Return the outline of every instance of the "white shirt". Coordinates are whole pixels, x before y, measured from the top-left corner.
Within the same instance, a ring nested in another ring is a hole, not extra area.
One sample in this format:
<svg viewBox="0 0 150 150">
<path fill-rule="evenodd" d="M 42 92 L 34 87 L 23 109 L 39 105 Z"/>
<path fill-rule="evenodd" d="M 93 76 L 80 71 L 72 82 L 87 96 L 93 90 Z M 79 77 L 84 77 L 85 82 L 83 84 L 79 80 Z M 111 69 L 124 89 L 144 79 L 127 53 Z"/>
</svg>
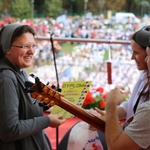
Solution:
<svg viewBox="0 0 150 150">
<path fill-rule="evenodd" d="M 147 72 L 146 71 L 142 71 L 136 84 L 135 85 L 131 95 L 129 99 L 126 101 L 120 104 L 120 107 L 124 108 L 124 110 L 125 110 L 127 114 L 126 119 L 127 120 L 133 116 L 134 114 L 134 113 L 133 109 L 136 102 L 138 98 L 140 93 L 143 89 L 148 80 L 147 76 Z M 139 102 L 138 105 L 138 106 L 143 103 L 145 99 L 142 97 L 141 97 Z"/>
</svg>

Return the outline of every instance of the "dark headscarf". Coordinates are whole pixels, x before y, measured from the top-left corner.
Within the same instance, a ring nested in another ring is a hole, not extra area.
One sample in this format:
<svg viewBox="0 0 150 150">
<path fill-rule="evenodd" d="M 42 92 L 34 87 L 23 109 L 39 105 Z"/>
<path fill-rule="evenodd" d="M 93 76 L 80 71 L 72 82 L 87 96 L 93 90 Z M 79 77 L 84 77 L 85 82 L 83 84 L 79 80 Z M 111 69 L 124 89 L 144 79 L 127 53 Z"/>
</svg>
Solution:
<svg viewBox="0 0 150 150">
<path fill-rule="evenodd" d="M 1 57 L 7 53 L 11 45 L 11 43 L 12 37 L 16 29 L 20 26 L 23 26 L 20 24 L 8 24 L 10 25 L 6 25 L 1 29 L 0 34 L 0 55 Z"/>
<path fill-rule="evenodd" d="M 150 47 L 150 30 L 146 30 L 145 28 L 143 29 L 142 29 L 134 33 L 132 37 L 133 40 L 145 49 L 147 48 L 145 47 Z"/>
</svg>

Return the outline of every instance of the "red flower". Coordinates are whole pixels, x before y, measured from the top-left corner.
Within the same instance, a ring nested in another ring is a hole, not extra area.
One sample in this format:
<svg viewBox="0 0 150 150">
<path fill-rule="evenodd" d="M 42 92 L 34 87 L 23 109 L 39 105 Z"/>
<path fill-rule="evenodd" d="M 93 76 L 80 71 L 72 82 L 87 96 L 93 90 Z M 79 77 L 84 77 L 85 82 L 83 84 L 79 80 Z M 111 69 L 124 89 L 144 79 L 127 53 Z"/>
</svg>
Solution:
<svg viewBox="0 0 150 150">
<path fill-rule="evenodd" d="M 101 94 L 104 92 L 104 88 L 100 87 L 95 90 Z"/>
<path fill-rule="evenodd" d="M 89 91 L 88 91 L 85 99 L 83 105 L 84 106 L 91 102 L 94 102 L 94 99 L 91 92 Z"/>
<path fill-rule="evenodd" d="M 106 93 L 102 95 L 102 97 L 105 101 L 106 99 L 106 98 L 108 94 L 109 93 Z"/>
<path fill-rule="evenodd" d="M 106 101 L 101 101 L 99 104 L 100 109 L 104 109 L 106 104 Z"/>
</svg>

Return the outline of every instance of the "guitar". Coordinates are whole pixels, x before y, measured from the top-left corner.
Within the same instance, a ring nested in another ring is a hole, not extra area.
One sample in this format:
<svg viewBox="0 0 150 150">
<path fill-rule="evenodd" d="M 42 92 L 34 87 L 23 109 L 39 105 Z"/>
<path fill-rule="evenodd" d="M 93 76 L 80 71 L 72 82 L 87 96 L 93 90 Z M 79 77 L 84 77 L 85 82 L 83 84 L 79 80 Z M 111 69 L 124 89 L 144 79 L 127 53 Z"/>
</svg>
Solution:
<svg viewBox="0 0 150 150">
<path fill-rule="evenodd" d="M 93 126 L 99 130 L 103 132 L 105 132 L 105 122 L 98 117 L 89 112 L 82 108 L 74 104 L 68 100 L 63 97 L 59 92 L 44 84 L 36 77 L 36 83 L 31 85 L 33 86 L 29 88 L 32 88 L 29 91 L 31 95 L 31 97 L 42 102 L 44 104 L 48 106 L 52 106 L 56 105 L 62 108 L 79 118 Z M 24 83 L 27 84 L 29 83 Z"/>
</svg>

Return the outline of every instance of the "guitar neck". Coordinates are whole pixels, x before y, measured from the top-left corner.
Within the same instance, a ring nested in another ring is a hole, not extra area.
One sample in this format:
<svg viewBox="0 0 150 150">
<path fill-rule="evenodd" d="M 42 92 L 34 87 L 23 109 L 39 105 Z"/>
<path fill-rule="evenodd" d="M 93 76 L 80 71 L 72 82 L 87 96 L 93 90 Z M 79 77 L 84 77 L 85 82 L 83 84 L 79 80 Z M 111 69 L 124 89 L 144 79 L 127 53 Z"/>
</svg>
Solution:
<svg viewBox="0 0 150 150">
<path fill-rule="evenodd" d="M 41 82 L 42 92 L 39 93 L 37 92 L 38 90 L 36 86 L 33 88 L 36 89 L 36 92 L 31 93 L 31 96 L 36 99 L 42 101 L 43 103 L 51 106 L 52 105 L 57 105 L 72 114 L 86 122 L 93 126 L 99 130 L 103 132 L 105 132 L 105 122 L 98 117 L 94 115 L 82 108 L 69 101 L 63 97 L 56 91 L 46 86 L 42 83 Z"/>
<path fill-rule="evenodd" d="M 96 116 L 92 114 L 84 109 L 78 106 L 63 98 L 62 97 L 60 104 L 56 104 L 59 106 L 72 114 L 86 122 L 95 127 L 103 132 L 104 132 L 105 128 L 105 122 Z"/>
</svg>

